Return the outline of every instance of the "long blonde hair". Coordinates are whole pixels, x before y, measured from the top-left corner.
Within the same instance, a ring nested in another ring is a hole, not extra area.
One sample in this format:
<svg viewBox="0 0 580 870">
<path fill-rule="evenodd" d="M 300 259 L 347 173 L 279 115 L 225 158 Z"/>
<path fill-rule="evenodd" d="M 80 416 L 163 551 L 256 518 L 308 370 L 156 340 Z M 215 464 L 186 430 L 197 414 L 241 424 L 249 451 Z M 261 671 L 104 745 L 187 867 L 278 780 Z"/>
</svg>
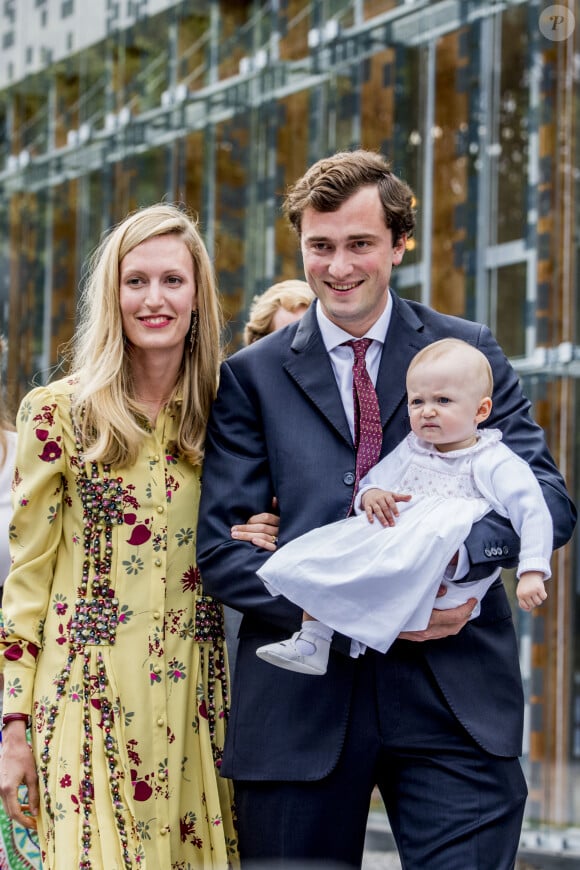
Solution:
<svg viewBox="0 0 580 870">
<path fill-rule="evenodd" d="M 222 320 L 213 267 L 194 218 L 173 204 L 159 203 L 131 213 L 107 235 L 91 257 L 81 300 L 79 325 L 72 343 L 72 368 L 79 381 L 74 400 L 73 412 L 80 434 L 84 458 L 122 467 L 135 464 L 145 432 L 145 425 L 134 392 L 129 354 L 122 328 L 119 273 L 120 264 L 127 253 L 152 237 L 175 233 L 185 242 L 192 256 L 196 283 L 199 324 L 197 340 L 191 353 L 188 339 L 185 340 L 181 368 L 168 404 L 176 409 L 179 417 L 177 450 L 195 466 L 202 462 L 206 424 L 217 385 Z"/>
</svg>

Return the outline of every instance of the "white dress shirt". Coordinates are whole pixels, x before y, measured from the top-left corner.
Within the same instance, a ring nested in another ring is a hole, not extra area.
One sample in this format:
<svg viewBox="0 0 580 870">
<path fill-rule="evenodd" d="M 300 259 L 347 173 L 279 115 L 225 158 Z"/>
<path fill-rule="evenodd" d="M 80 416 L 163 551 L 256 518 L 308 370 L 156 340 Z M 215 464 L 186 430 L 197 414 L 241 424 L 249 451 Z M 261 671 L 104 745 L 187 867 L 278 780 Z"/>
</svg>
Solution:
<svg viewBox="0 0 580 870">
<path fill-rule="evenodd" d="M 316 313 L 324 344 L 329 355 L 350 429 L 354 438 L 353 372 L 354 353 L 352 348 L 344 346 L 344 342 L 354 340 L 353 336 L 329 320 L 322 310 L 321 304 L 317 304 Z M 392 303 L 389 292 L 385 309 L 378 319 L 362 338 L 370 338 L 372 342 L 367 351 L 365 359 L 366 367 L 374 386 L 376 383 L 383 347 L 390 320 L 392 308 Z"/>
</svg>

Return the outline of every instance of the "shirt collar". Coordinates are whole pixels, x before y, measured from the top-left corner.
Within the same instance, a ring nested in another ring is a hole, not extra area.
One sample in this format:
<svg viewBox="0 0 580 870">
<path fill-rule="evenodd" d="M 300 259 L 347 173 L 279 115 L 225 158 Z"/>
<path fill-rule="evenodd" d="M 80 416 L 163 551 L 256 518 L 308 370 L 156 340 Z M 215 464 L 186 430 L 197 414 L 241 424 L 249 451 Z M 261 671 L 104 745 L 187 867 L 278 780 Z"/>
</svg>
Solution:
<svg viewBox="0 0 580 870">
<path fill-rule="evenodd" d="M 353 336 L 332 322 L 324 313 L 321 305 L 317 302 L 316 309 L 316 314 L 318 323 L 326 350 L 329 352 L 348 341 L 353 339 Z M 393 306 L 391 296 L 389 291 L 386 305 L 383 312 L 367 332 L 362 336 L 384 344 L 391 317 Z"/>
</svg>

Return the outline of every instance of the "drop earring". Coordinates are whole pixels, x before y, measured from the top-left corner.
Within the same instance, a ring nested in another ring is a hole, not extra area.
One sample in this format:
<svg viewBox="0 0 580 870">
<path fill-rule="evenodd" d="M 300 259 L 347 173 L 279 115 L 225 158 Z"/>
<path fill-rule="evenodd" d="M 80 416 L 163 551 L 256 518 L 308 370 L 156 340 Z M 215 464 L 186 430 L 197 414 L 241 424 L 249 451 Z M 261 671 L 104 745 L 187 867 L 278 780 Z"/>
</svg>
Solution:
<svg viewBox="0 0 580 870">
<path fill-rule="evenodd" d="M 197 340 L 199 324 L 199 314 L 197 309 L 191 311 L 191 319 L 189 337 L 189 341 L 190 353 L 193 353 L 194 348 L 196 344 Z"/>
</svg>

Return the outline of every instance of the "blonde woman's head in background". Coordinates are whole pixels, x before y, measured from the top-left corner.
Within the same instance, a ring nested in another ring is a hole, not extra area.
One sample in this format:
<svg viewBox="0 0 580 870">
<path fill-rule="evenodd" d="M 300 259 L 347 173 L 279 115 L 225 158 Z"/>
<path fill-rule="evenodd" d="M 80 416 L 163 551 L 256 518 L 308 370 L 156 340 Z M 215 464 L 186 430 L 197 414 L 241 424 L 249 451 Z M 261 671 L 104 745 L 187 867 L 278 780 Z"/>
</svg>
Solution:
<svg viewBox="0 0 580 870">
<path fill-rule="evenodd" d="M 286 325 L 301 318 L 315 297 L 307 282 L 295 279 L 291 279 L 274 284 L 263 293 L 254 298 L 250 308 L 249 318 L 244 330 L 244 344 L 248 345 Z"/>
</svg>

